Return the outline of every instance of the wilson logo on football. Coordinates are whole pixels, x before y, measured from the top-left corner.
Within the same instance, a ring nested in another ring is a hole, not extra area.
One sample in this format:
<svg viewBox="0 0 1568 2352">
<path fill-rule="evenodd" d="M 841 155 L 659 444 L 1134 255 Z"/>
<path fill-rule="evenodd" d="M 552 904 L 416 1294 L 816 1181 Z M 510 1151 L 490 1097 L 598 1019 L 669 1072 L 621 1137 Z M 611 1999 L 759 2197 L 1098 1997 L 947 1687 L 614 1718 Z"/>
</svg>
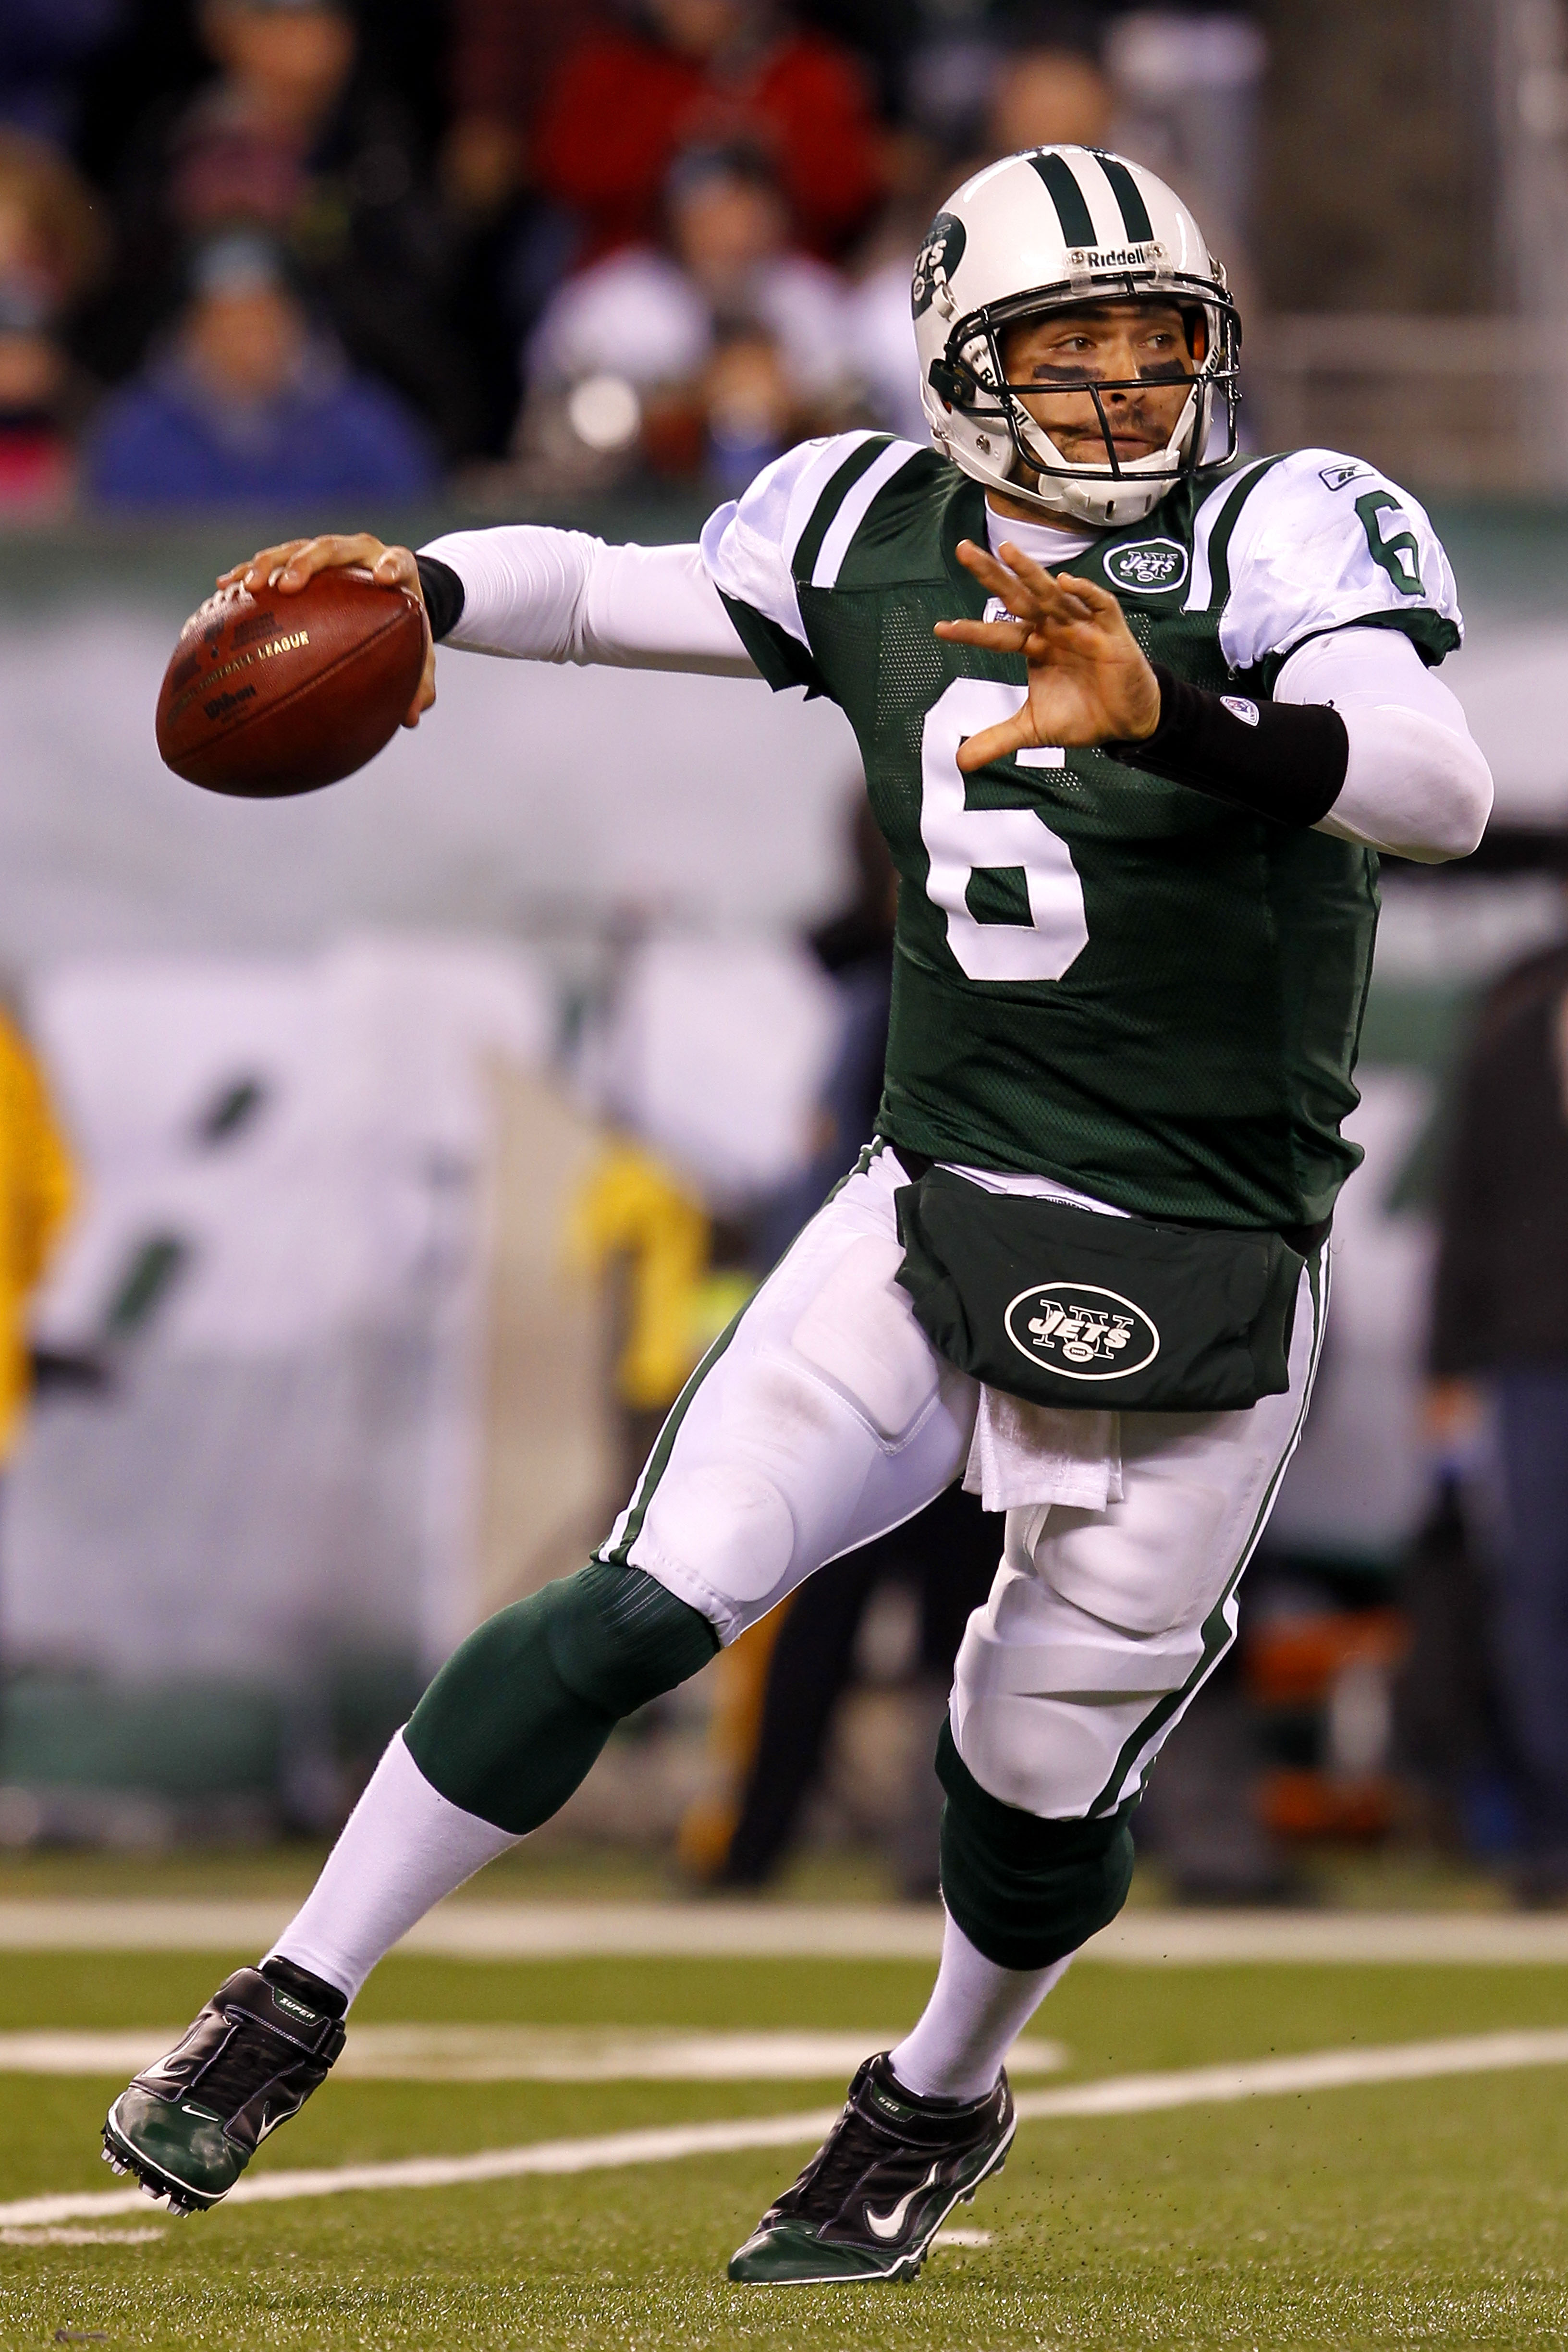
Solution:
<svg viewBox="0 0 1568 2352">
<path fill-rule="evenodd" d="M 1064 1378 L 1087 1381 L 1115 1380 L 1145 1368 L 1159 1353 L 1160 1337 L 1152 1319 L 1131 1300 L 1102 1286 L 1053 1281 L 1029 1288 L 1012 1300 L 1004 1318 L 1008 1338 L 1024 1357 Z"/>
<path fill-rule="evenodd" d="M 1137 593 L 1157 593 L 1172 591 L 1182 585 L 1187 577 L 1188 562 L 1186 550 L 1169 539 L 1153 539 L 1114 549 L 1105 559 L 1105 572 L 1117 585 Z"/>
</svg>

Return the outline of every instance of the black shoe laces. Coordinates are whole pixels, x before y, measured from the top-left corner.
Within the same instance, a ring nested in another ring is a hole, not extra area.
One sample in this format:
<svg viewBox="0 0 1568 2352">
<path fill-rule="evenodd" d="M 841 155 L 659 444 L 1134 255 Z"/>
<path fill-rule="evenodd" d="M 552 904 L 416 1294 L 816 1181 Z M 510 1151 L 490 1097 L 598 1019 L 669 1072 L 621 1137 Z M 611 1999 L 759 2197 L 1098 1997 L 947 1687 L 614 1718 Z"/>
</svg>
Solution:
<svg viewBox="0 0 1568 2352">
<path fill-rule="evenodd" d="M 827 2214 L 835 2213 L 871 2166 L 892 2155 L 909 2153 L 904 2143 L 872 2126 L 858 2110 L 848 2107 L 817 2157 L 787 2195 Z"/>
<path fill-rule="evenodd" d="M 309 2053 L 258 2023 L 241 2015 L 220 2053 L 201 2072 L 190 2087 L 195 2095 L 218 2111 L 226 2120 L 237 2114 L 262 2087 L 296 2064 L 320 2065 Z"/>
</svg>

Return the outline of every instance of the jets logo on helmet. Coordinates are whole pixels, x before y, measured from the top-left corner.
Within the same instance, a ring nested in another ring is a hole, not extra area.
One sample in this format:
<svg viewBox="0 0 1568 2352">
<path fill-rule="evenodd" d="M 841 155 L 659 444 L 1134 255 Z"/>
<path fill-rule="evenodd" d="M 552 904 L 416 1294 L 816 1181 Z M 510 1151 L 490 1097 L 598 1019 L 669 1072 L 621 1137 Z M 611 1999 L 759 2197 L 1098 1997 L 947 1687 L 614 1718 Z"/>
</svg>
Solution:
<svg viewBox="0 0 1568 2352">
<path fill-rule="evenodd" d="M 917 259 L 911 290 L 913 310 L 918 319 L 935 300 L 946 317 L 952 318 L 955 310 L 950 289 L 950 273 L 961 261 L 966 240 L 964 226 L 950 213 L 939 214 L 929 230 L 924 247 Z"/>
<path fill-rule="evenodd" d="M 1058 145 L 1028 151 L 988 166 L 958 189 L 933 224 L 915 268 L 912 299 L 923 404 L 936 446 L 974 478 L 1039 511 L 1103 528 L 1142 520 L 1184 474 L 1235 456 L 1240 325 L 1224 273 L 1187 207 L 1152 172 L 1101 150 Z M 1136 458 L 1119 457 L 1100 395 L 1136 388 L 1086 374 L 1079 385 L 1052 381 L 1052 392 L 1084 391 L 1093 398 L 1104 447 L 1104 463 L 1067 458 L 1019 396 L 1039 387 L 1007 383 L 1000 341 L 1006 327 L 1075 306 L 1129 300 L 1162 301 L 1182 310 L 1192 347 L 1187 397 L 1166 446 Z M 1212 425 L 1223 415 L 1223 446 L 1208 449 Z"/>
</svg>

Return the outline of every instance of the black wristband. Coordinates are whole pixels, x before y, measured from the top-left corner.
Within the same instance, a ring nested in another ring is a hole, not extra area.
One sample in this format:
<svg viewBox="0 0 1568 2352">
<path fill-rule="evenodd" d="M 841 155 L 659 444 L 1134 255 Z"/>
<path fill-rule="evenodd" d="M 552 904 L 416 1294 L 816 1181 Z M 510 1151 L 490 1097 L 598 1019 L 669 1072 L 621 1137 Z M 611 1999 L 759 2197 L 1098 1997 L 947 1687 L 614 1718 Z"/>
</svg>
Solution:
<svg viewBox="0 0 1568 2352">
<path fill-rule="evenodd" d="M 1292 827 L 1310 827 L 1331 810 L 1344 782 L 1349 755 L 1349 738 L 1341 714 L 1325 704 L 1284 704 L 1217 695 L 1178 678 L 1163 663 L 1152 664 L 1162 694 L 1159 725 L 1148 739 L 1103 746 L 1117 760 Z"/>
<path fill-rule="evenodd" d="M 465 601 L 465 589 L 460 576 L 442 560 L 421 553 L 415 557 L 434 642 L 439 643 L 448 635 L 462 615 Z"/>
</svg>

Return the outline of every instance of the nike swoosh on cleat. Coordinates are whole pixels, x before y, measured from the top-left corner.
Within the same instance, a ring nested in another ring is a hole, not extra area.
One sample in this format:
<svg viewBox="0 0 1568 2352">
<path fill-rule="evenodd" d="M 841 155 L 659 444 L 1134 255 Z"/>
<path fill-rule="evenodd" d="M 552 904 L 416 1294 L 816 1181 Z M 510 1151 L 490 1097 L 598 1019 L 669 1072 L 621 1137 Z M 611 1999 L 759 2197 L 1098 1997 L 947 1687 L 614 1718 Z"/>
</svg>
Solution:
<svg viewBox="0 0 1568 2352">
<path fill-rule="evenodd" d="M 925 2179 L 903 2196 L 886 2214 L 879 2214 L 868 2207 L 866 2212 L 867 2226 L 879 2240 L 888 2242 L 897 2237 L 903 2226 L 910 2208 L 915 2198 L 931 2186 L 937 2179 L 939 2166 L 934 2162 Z"/>
</svg>

